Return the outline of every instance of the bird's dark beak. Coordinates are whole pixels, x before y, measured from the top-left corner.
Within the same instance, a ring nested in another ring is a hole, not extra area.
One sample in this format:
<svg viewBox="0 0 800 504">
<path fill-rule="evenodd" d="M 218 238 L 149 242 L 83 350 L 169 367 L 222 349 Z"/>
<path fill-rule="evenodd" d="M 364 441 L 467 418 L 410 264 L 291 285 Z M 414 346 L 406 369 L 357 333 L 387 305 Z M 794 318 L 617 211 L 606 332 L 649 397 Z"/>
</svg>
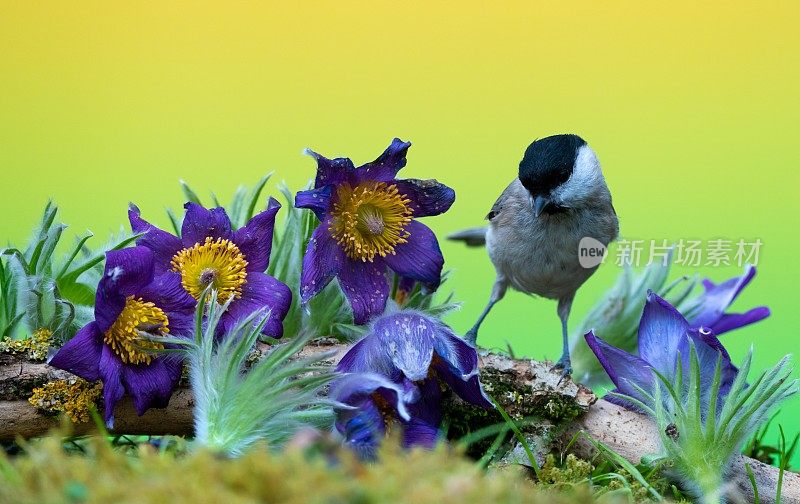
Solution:
<svg viewBox="0 0 800 504">
<path fill-rule="evenodd" d="M 551 201 L 549 197 L 541 195 L 533 196 L 533 208 L 535 217 L 539 217 L 539 215 L 543 212 L 545 208 L 551 204 Z"/>
</svg>

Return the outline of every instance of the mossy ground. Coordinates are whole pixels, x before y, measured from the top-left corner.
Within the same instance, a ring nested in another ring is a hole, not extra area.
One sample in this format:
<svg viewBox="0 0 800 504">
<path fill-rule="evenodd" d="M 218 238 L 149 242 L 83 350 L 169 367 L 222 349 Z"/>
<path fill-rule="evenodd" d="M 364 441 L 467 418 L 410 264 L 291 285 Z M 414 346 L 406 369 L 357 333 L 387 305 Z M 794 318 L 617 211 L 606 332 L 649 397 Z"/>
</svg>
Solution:
<svg viewBox="0 0 800 504">
<path fill-rule="evenodd" d="M 513 469 L 480 469 L 472 460 L 444 446 L 433 451 L 413 450 L 405 453 L 390 442 L 381 451 L 378 462 L 367 464 L 358 461 L 348 452 L 332 448 L 292 448 L 274 453 L 262 446 L 257 447 L 239 459 L 226 459 L 204 451 L 189 452 L 170 449 L 158 449 L 146 443 L 125 450 L 117 449 L 100 437 L 81 444 L 82 454 L 67 451 L 57 435 L 24 446 L 25 455 L 10 459 L 0 455 L 0 502 L 33 503 L 169 502 L 174 503 L 220 502 L 231 503 L 269 502 L 274 503 L 395 503 L 399 502 L 430 503 L 587 503 L 597 501 L 589 485 L 578 484 L 560 488 L 550 485 L 536 485 L 521 472 Z M 622 494 L 609 494 L 603 502 L 627 501 Z M 553 469 L 554 481 L 559 478 Z"/>
</svg>

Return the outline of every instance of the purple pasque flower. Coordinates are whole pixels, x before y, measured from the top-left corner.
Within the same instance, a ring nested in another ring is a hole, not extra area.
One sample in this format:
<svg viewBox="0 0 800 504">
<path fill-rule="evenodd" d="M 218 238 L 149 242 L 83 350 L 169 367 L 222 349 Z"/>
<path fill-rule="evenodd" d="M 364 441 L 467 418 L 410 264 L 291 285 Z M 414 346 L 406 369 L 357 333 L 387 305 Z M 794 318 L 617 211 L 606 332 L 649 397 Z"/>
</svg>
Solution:
<svg viewBox="0 0 800 504">
<path fill-rule="evenodd" d="M 286 285 L 265 273 L 270 259 L 275 217 L 281 205 L 271 197 L 267 209 L 256 215 L 244 226 L 234 231 L 230 220 L 224 208 L 207 209 L 198 204 L 190 202 L 185 204 L 186 210 L 180 238 L 158 228 L 142 219 L 138 208 L 132 205 L 129 210 L 129 218 L 133 232 L 144 234 L 136 242 L 154 251 L 156 270 L 167 272 L 177 278 L 186 292 L 197 300 L 209 285 L 218 292 L 218 300 L 222 303 L 232 301 L 220 321 L 220 332 L 225 335 L 237 322 L 260 310 L 269 309 L 269 318 L 263 330 L 264 334 L 277 338 L 283 335 L 283 319 L 291 306 L 292 294 Z"/>
<path fill-rule="evenodd" d="M 352 307 L 356 324 L 363 324 L 384 311 L 390 288 L 386 273 L 390 269 L 403 277 L 421 282 L 430 291 L 439 287 L 444 260 L 437 240 L 432 230 L 415 219 L 440 214 L 448 210 L 455 200 L 455 191 L 434 180 L 396 179 L 397 172 L 406 165 L 406 154 L 410 144 L 395 138 L 390 146 L 374 161 L 356 168 L 349 158 L 329 159 L 311 151 L 306 151 L 317 160 L 317 174 L 314 189 L 296 193 L 296 207 L 311 209 L 321 221 L 310 239 L 304 259 L 301 283 L 301 296 L 303 304 L 319 293 L 335 276 Z"/>
<path fill-rule="evenodd" d="M 708 328 L 693 329 L 684 317 L 669 303 L 650 291 L 647 299 L 638 330 L 638 355 L 634 355 L 608 344 L 590 331 L 585 336 L 587 343 L 616 387 L 612 392 L 626 395 L 648 404 L 636 386 L 649 393 L 653 393 L 656 379 L 653 369 L 674 383 L 679 366 L 683 376 L 688 376 L 689 371 L 690 347 L 694 346 L 700 366 L 700 382 L 705 395 L 711 390 L 717 362 L 720 358 L 721 379 L 719 397 L 725 397 L 737 373 L 728 353 L 713 333 Z M 632 409 L 638 409 L 629 402 L 614 396 L 607 396 L 609 400 Z"/>
<path fill-rule="evenodd" d="M 734 314 L 729 314 L 725 312 L 741 292 L 750 282 L 756 274 L 756 268 L 751 265 L 747 265 L 742 276 L 732 278 L 719 284 L 715 284 L 709 279 L 703 280 L 704 293 L 696 299 L 698 313 L 690 318 L 690 324 L 694 327 L 708 327 L 717 335 L 757 322 L 769 316 L 770 312 L 769 307 L 763 306 L 754 308 L 744 313 Z"/>
<path fill-rule="evenodd" d="M 98 285 L 94 309 L 95 320 L 86 325 L 54 355 L 49 364 L 90 381 L 101 380 L 103 384 L 104 417 L 109 426 L 113 426 L 115 405 L 126 392 L 132 397 L 137 413 L 141 416 L 149 407 L 165 407 L 181 376 L 182 360 L 176 353 L 152 353 L 166 347 L 157 341 L 159 336 L 188 337 L 193 330 L 195 301 L 181 286 L 180 278 L 170 273 L 155 275 L 155 254 L 144 245 L 107 252 L 104 274 Z"/>
<path fill-rule="evenodd" d="M 421 446 L 432 447 L 438 439 L 438 430 L 442 419 L 441 402 L 443 385 L 448 387 L 465 401 L 489 409 L 494 407 L 485 394 L 479 380 L 477 351 L 441 322 L 411 310 L 404 310 L 382 316 L 373 321 L 370 331 L 343 356 L 337 367 L 339 373 L 352 373 L 349 387 L 340 387 L 336 400 L 357 408 L 358 413 L 340 413 L 337 427 L 351 444 L 375 443 L 387 428 L 397 423 L 401 428 L 405 446 Z M 359 377 L 378 375 L 383 381 Z"/>
<path fill-rule="evenodd" d="M 337 402 L 335 428 L 344 438 L 346 444 L 364 459 L 374 459 L 375 450 L 391 424 L 391 419 L 408 422 L 411 418 L 407 404 L 417 398 L 413 396 L 416 389 L 404 390 L 402 386 L 391 381 L 383 375 L 372 373 L 354 373 L 344 375 L 332 383 L 330 396 Z"/>
</svg>

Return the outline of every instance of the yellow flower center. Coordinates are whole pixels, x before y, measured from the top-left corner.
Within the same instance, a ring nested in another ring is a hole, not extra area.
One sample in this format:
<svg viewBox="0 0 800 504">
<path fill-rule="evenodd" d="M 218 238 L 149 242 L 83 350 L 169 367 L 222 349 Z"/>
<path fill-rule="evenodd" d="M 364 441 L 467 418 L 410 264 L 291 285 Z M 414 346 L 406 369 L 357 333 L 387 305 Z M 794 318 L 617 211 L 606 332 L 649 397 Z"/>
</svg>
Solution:
<svg viewBox="0 0 800 504">
<path fill-rule="evenodd" d="M 408 205 L 411 201 L 400 193 L 396 185 L 388 185 L 384 182 L 365 182 L 353 188 L 348 183 L 338 187 L 336 202 L 331 213 L 332 221 L 329 230 L 332 236 L 343 249 L 349 258 L 372 262 L 376 254 L 382 257 L 395 253 L 395 247 L 399 244 L 406 243 L 410 235 L 405 228 L 412 219 L 412 210 Z"/>
<path fill-rule="evenodd" d="M 113 324 L 104 334 L 104 341 L 120 358 L 126 364 L 149 364 L 154 356 L 147 351 L 164 349 L 162 344 L 146 338 L 150 336 L 162 336 L 168 333 L 168 319 L 165 313 L 151 302 L 147 302 L 133 296 L 127 296 L 124 308 Z"/>
<path fill-rule="evenodd" d="M 239 249 L 234 243 L 226 239 L 214 239 L 207 237 L 202 245 L 198 243 L 191 247 L 179 251 L 172 259 L 173 270 L 180 273 L 182 284 L 185 290 L 196 299 L 200 298 L 205 289 L 210 286 L 217 291 L 219 301 L 223 303 L 227 301 L 232 297 L 239 298 L 242 293 L 241 287 L 246 281 L 246 267 L 248 263 Z"/>
</svg>

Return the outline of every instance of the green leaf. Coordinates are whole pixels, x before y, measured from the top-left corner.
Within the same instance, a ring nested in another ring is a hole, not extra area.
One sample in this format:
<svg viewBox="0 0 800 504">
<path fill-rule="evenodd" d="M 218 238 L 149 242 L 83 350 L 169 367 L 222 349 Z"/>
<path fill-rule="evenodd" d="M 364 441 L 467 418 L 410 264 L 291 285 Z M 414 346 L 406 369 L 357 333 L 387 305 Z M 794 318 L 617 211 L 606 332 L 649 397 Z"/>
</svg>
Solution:
<svg viewBox="0 0 800 504">
<path fill-rule="evenodd" d="M 182 340 L 190 373 L 190 380 L 195 399 L 195 442 L 212 450 L 236 457 L 258 440 L 264 440 L 274 447 L 280 446 L 299 429 L 310 424 L 323 424 L 330 428 L 332 413 L 330 403 L 318 397 L 322 388 L 335 376 L 329 369 L 323 370 L 316 365 L 331 355 L 322 355 L 312 358 L 291 359 L 309 341 L 307 336 L 297 337 L 284 344 L 276 346 L 245 372 L 246 363 L 267 319 L 264 313 L 255 313 L 241 322 L 220 342 L 216 337 L 216 329 L 223 311 L 228 307 L 217 305 L 216 292 L 211 292 L 208 302 L 205 295 L 199 300 L 195 316 L 197 322 L 193 340 Z M 201 324 L 205 313 L 207 324 Z"/>
<path fill-rule="evenodd" d="M 175 214 L 172 209 L 168 208 L 167 207 L 166 211 L 175 235 L 179 238 L 181 235 L 181 226 L 180 222 Z"/>
<path fill-rule="evenodd" d="M 102 251 L 91 254 L 79 264 L 67 271 L 57 279 L 59 290 L 65 290 L 69 284 L 76 282 L 81 275 L 89 270 L 102 263 L 105 258 L 106 251 Z M 128 246 L 136 241 L 141 235 L 141 233 L 128 236 L 123 238 L 111 246 L 108 250 L 119 250 Z"/>
<path fill-rule="evenodd" d="M 83 236 L 78 238 L 75 246 L 68 256 L 64 263 L 56 275 L 56 278 L 59 278 L 63 276 L 71 265 L 74 260 L 81 251 L 89 239 L 95 235 L 89 231 Z"/>
<path fill-rule="evenodd" d="M 96 290 L 90 286 L 80 282 L 75 282 L 66 284 L 59 291 L 65 300 L 75 304 L 89 306 L 94 304 Z"/>
<path fill-rule="evenodd" d="M 39 226 L 34 233 L 34 237 L 29 244 L 24 253 L 25 258 L 28 264 L 35 264 L 34 257 L 38 255 L 57 214 L 57 208 L 52 201 L 48 201 L 45 208 L 41 222 Z M 32 273 L 32 268 L 27 271 Z"/>
<path fill-rule="evenodd" d="M 244 225 L 254 216 L 258 200 L 265 186 L 272 176 L 273 172 L 270 172 L 259 180 L 259 181 L 253 189 L 246 203 L 247 203 L 246 208 L 247 210 L 240 223 L 240 227 Z"/>
<path fill-rule="evenodd" d="M 188 202 L 192 202 L 202 206 L 201 201 L 195 192 L 191 188 L 185 180 L 180 180 L 179 182 L 181 186 L 182 191 L 185 197 Z"/>
<path fill-rule="evenodd" d="M 745 463 L 746 472 L 754 493 L 754 504 L 760 504 L 760 498 L 757 484 L 753 472 L 749 463 Z M 780 502 L 779 498 L 776 502 Z"/>
<path fill-rule="evenodd" d="M 42 241 L 30 263 L 30 267 L 33 273 L 38 274 L 50 273 L 52 269 L 51 261 L 52 255 L 57 245 L 66 226 L 62 224 L 60 224 L 50 228 Z"/>
<path fill-rule="evenodd" d="M 637 468 L 633 464 L 609 447 L 600 441 L 592 438 L 581 431 L 585 439 L 591 443 L 599 453 L 603 454 L 608 460 L 625 470 L 629 474 L 643 487 L 652 495 L 655 500 L 660 501 L 664 499 L 657 490 L 648 482 Z"/>
<path fill-rule="evenodd" d="M 540 467 L 527 441 L 517 425 L 510 417 L 501 404 L 492 397 L 489 396 L 492 402 L 505 421 L 513 432 L 516 438 L 522 445 L 528 458 L 530 465 L 536 476 L 537 480 L 541 481 Z"/>
<path fill-rule="evenodd" d="M 234 195 L 229 206 L 226 209 L 233 224 L 238 227 L 239 223 L 241 223 L 244 211 L 244 201 L 247 195 L 247 189 L 243 186 L 239 186 Z"/>
</svg>

